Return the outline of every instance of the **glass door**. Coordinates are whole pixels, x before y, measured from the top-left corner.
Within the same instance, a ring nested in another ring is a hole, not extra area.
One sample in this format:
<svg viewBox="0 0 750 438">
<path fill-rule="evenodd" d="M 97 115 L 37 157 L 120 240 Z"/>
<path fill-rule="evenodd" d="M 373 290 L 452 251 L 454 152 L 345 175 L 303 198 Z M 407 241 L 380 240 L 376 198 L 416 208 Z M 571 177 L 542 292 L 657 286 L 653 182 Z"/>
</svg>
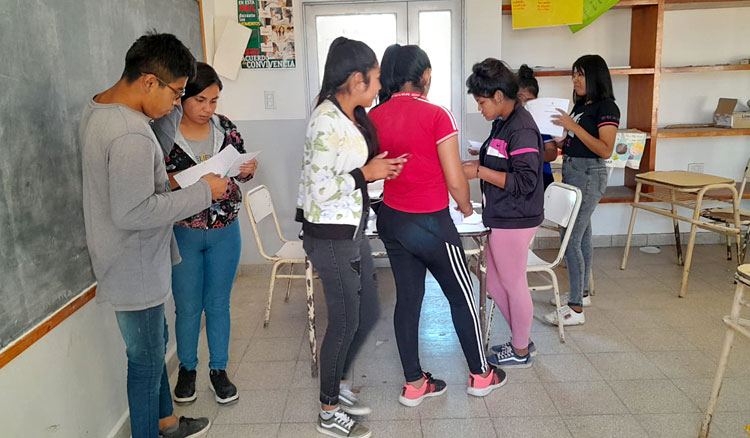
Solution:
<svg viewBox="0 0 750 438">
<path fill-rule="evenodd" d="M 319 91 L 329 45 L 338 35 L 362 41 L 369 45 L 380 59 L 386 48 L 392 44 L 418 44 L 428 55 L 432 65 L 432 83 L 428 98 L 433 102 L 450 109 L 457 121 L 460 133 L 463 111 L 463 79 L 461 75 L 462 58 L 461 53 L 462 20 L 459 0 L 422 0 L 394 2 L 388 1 L 376 2 L 304 3 L 304 21 L 309 103 L 313 102 Z"/>
</svg>

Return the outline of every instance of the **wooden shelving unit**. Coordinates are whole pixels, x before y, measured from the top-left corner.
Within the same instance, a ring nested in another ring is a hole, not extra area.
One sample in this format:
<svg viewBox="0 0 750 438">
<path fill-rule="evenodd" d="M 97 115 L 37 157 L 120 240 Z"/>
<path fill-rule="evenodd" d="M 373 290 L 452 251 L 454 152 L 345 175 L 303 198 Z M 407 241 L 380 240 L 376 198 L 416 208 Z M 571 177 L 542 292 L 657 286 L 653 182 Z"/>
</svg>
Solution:
<svg viewBox="0 0 750 438">
<path fill-rule="evenodd" d="M 750 136 L 750 129 L 694 128 L 657 128 L 661 74 L 703 72 L 750 71 L 750 65 L 705 65 L 662 67 L 662 48 L 665 11 L 674 10 L 719 8 L 730 7 L 750 7 L 750 0 L 622 0 L 612 8 L 617 9 L 632 8 L 631 20 L 630 61 L 630 68 L 613 68 L 609 70 L 613 76 L 624 76 L 628 78 L 627 128 L 633 128 L 646 132 L 648 136 L 639 170 L 625 168 L 625 186 L 608 187 L 601 203 L 633 202 L 633 190 L 635 186 L 634 178 L 636 174 L 655 170 L 656 148 L 659 139 L 672 138 L 735 136 Z M 570 69 L 542 69 L 535 72 L 538 77 L 571 76 Z M 504 0 L 502 10 L 504 15 L 510 15 L 512 11 L 509 0 Z M 750 197 L 747 193 L 743 197 Z"/>
<path fill-rule="evenodd" d="M 641 75 L 654 75 L 654 68 L 610 68 L 610 74 L 614 76 Z M 533 74 L 537 77 L 548 77 L 571 76 L 572 72 L 570 69 L 535 69 Z"/>
<path fill-rule="evenodd" d="M 704 72 L 736 71 L 750 71 L 750 64 L 725 64 L 721 65 L 706 65 L 692 66 L 670 67 L 661 67 L 661 73 L 681 73 Z"/>
<path fill-rule="evenodd" d="M 736 129 L 726 128 L 709 127 L 705 128 L 659 128 L 657 131 L 657 138 L 679 138 L 702 137 L 742 136 L 750 135 L 750 129 Z"/>
</svg>

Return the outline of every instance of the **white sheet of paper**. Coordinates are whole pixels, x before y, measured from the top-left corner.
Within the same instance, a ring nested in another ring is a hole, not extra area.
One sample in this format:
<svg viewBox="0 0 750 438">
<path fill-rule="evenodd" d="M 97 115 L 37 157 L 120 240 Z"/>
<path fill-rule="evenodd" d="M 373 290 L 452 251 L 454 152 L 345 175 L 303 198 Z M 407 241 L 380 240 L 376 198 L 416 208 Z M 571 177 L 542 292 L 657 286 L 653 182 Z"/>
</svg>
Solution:
<svg viewBox="0 0 750 438">
<path fill-rule="evenodd" d="M 567 112 L 570 103 L 570 99 L 548 98 L 537 98 L 527 102 L 525 106 L 527 110 L 531 114 L 539 129 L 540 133 L 550 135 L 554 137 L 561 137 L 564 132 L 564 127 L 552 124 L 552 115 L 560 114 L 557 110 L 558 108 Z"/>
<path fill-rule="evenodd" d="M 213 49 L 215 53 L 218 48 L 221 38 L 228 22 L 232 20 L 231 17 L 220 16 L 216 16 L 214 19 L 214 45 Z"/>
<path fill-rule="evenodd" d="M 481 149 L 483 143 L 481 142 L 470 140 L 468 140 L 469 145 L 469 149 L 473 150 L 477 150 L 477 151 Z"/>
<path fill-rule="evenodd" d="M 184 188 L 196 183 L 201 177 L 210 173 L 214 173 L 222 177 L 231 176 L 235 176 L 240 173 L 239 168 L 242 164 L 255 158 L 260 152 L 254 152 L 241 154 L 233 147 L 227 147 L 208 160 L 185 170 L 175 175 L 175 181 L 183 188 Z"/>
<path fill-rule="evenodd" d="M 252 34 L 251 29 L 234 21 L 228 21 L 225 27 L 221 37 L 217 44 L 217 48 L 214 57 L 213 66 L 217 73 L 223 76 L 233 80 L 237 78 L 248 42 Z"/>
</svg>

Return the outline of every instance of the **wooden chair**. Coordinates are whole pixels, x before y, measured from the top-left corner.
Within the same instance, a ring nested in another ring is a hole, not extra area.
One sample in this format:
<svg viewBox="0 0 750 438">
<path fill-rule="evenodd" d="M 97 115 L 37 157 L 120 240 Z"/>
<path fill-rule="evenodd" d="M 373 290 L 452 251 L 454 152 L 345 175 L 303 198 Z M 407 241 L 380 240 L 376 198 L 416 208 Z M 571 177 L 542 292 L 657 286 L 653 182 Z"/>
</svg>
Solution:
<svg viewBox="0 0 750 438">
<path fill-rule="evenodd" d="M 553 261 L 549 262 L 542 259 L 529 249 L 528 254 L 527 273 L 533 272 L 544 273 L 550 277 L 550 283 L 538 286 L 530 286 L 530 291 L 553 290 L 558 318 L 558 329 L 560 341 L 564 343 L 565 339 L 559 292 L 559 285 L 554 269 L 561 264 L 565 253 L 582 200 L 581 190 L 576 187 L 562 183 L 554 182 L 547 187 L 544 196 L 544 209 L 545 221 L 541 227 L 556 230 L 565 229 L 560 247 L 556 257 Z M 487 334 L 487 339 L 489 339 L 495 307 L 493 304 L 490 313 Z"/>
<path fill-rule="evenodd" d="M 245 197 L 245 205 L 250 221 L 259 251 L 262 257 L 274 263 L 271 276 L 264 322 L 264 329 L 269 323 L 274 287 L 277 278 L 287 278 L 287 289 L 285 301 L 289 299 L 292 279 L 305 279 L 307 295 L 308 319 L 308 332 L 312 357 L 311 372 L 314 378 L 318 374 L 317 359 L 317 349 L 315 333 L 315 317 L 313 287 L 313 270 L 312 265 L 307 257 L 302 245 L 302 241 L 290 241 L 282 235 L 280 227 L 270 194 L 266 186 L 261 185 L 249 191 Z M 282 244 L 280 249 L 270 256 L 266 252 L 258 228 L 258 224 L 269 216 L 273 219 L 278 240 Z M 305 268 L 305 274 L 293 274 L 294 264 L 303 264 Z M 279 274 L 279 268 L 284 264 L 289 265 L 289 274 Z"/>
<path fill-rule="evenodd" d="M 750 307 L 750 302 L 745 299 L 744 294 L 746 288 L 750 287 L 750 264 L 743 264 L 738 267 L 734 277 L 737 285 L 732 306 L 730 311 L 730 315 L 723 318 L 724 323 L 727 327 L 709 401 L 699 434 L 699 438 L 707 438 L 709 435 L 711 422 L 717 403 L 723 380 L 728 364 L 730 351 L 734 340 L 735 332 L 750 339 L 750 320 L 741 318 L 740 314 L 743 307 Z"/>
<path fill-rule="evenodd" d="M 734 225 L 733 207 L 727 208 L 711 208 L 701 210 L 700 216 L 716 223 L 720 223 L 730 227 Z M 744 209 L 740 209 L 740 225 L 746 227 L 746 231 L 739 247 L 738 263 L 744 263 L 744 259 L 750 234 L 750 210 Z M 738 193 L 740 200 L 744 192 L 747 180 L 750 176 L 750 161 L 748 159 Z M 730 236 L 727 234 L 727 260 L 732 260 L 732 244 Z"/>
</svg>

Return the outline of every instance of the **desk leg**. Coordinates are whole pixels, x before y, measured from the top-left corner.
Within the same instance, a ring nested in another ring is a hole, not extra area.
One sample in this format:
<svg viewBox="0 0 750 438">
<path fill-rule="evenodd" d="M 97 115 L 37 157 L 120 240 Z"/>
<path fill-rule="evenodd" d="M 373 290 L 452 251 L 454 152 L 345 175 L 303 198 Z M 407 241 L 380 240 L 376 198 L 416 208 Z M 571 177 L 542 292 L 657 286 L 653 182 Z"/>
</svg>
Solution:
<svg viewBox="0 0 750 438">
<path fill-rule="evenodd" d="M 695 224 L 699 219 L 699 215 L 702 203 L 702 194 L 700 194 L 697 200 L 691 225 L 690 237 L 689 240 L 683 270 L 683 276 L 679 296 L 681 298 L 685 298 L 691 264 L 695 241 L 697 228 Z"/>
<path fill-rule="evenodd" d="M 676 200 L 675 191 L 671 190 L 670 192 L 672 201 L 671 208 L 673 219 L 674 232 L 677 256 L 678 261 L 678 265 L 684 265 L 684 261 L 681 244 L 681 240 L 679 226 L 679 222 L 677 218 L 677 209 L 675 204 Z"/>
<path fill-rule="evenodd" d="M 486 276 L 486 262 L 487 240 L 485 237 L 478 237 L 477 241 L 479 248 L 478 260 L 476 273 L 479 281 L 479 310 L 480 328 L 484 350 L 486 351 L 488 347 L 489 337 L 486 316 L 487 293 Z"/>
<path fill-rule="evenodd" d="M 626 242 L 623 257 L 620 268 L 621 270 L 625 270 L 627 265 L 627 260 L 631 243 L 633 230 L 637 212 L 637 204 L 639 201 L 642 184 L 641 182 L 637 182 L 633 204 L 630 223 Z"/>
<path fill-rule="evenodd" d="M 318 366 L 317 343 L 315 324 L 315 314 L 313 288 L 313 270 L 311 262 L 307 258 L 305 261 L 305 280 L 307 296 L 308 318 L 308 332 L 311 355 L 311 377 L 318 377 Z"/>
</svg>

